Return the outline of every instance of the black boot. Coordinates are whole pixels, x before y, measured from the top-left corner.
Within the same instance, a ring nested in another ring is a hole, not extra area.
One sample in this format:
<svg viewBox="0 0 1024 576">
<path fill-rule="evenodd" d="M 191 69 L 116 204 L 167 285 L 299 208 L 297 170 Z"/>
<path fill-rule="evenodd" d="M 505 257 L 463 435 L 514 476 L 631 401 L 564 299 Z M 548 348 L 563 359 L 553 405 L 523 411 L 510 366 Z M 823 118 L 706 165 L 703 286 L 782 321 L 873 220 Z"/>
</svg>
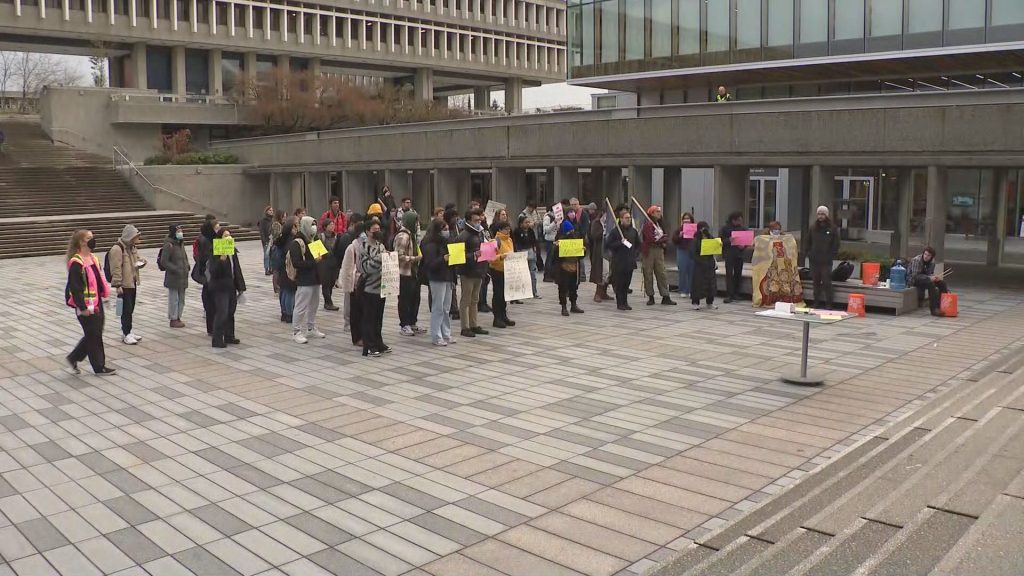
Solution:
<svg viewBox="0 0 1024 576">
<path fill-rule="evenodd" d="M 662 299 L 661 304 L 664 305 L 671 305 L 673 306 L 678 304 L 672 300 L 669 296 L 664 296 Z"/>
<path fill-rule="evenodd" d="M 655 300 L 653 295 L 648 297 L 647 305 L 650 306 L 654 305 L 655 304 Z"/>
<path fill-rule="evenodd" d="M 507 325 L 503 320 L 499 318 L 495 318 L 492 323 L 493 327 L 503 329 L 507 327 Z"/>
<path fill-rule="evenodd" d="M 561 315 L 564 316 L 568 316 L 570 315 L 566 305 L 564 303 L 561 308 Z"/>
<path fill-rule="evenodd" d="M 570 311 L 572 313 L 580 314 L 585 313 L 583 309 L 579 308 L 575 302 L 573 302 L 571 306 Z"/>
<path fill-rule="evenodd" d="M 506 316 L 506 317 L 502 318 L 507 327 L 512 327 L 516 325 L 516 322 L 513 321 Z"/>
<path fill-rule="evenodd" d="M 226 344 L 223 338 L 213 338 L 212 341 L 212 347 L 217 348 L 226 348 Z"/>
</svg>

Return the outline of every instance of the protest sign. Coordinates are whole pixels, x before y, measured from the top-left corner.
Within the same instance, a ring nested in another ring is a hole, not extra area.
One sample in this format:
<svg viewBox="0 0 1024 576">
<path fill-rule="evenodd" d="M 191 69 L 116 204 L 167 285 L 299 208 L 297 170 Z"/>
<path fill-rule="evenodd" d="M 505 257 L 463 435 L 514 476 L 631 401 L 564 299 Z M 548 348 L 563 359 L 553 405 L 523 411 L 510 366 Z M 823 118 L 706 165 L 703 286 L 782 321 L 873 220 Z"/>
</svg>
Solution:
<svg viewBox="0 0 1024 576">
<path fill-rule="evenodd" d="M 584 256 L 584 248 L 583 239 L 562 239 L 558 241 L 559 257 L 580 257 Z"/>
<path fill-rule="evenodd" d="M 481 243 L 479 262 L 489 262 L 495 260 L 497 256 L 497 250 L 498 248 L 496 240 Z"/>
<path fill-rule="evenodd" d="M 381 290 L 380 294 L 381 298 L 386 298 L 392 296 L 397 296 L 400 288 L 400 273 L 397 252 L 385 252 L 381 254 L 382 267 L 381 270 Z"/>
<path fill-rule="evenodd" d="M 685 239 L 691 239 L 695 236 L 697 229 L 697 223 L 683 223 L 683 232 L 682 237 Z"/>
<path fill-rule="evenodd" d="M 230 237 L 224 238 L 215 238 L 213 241 L 213 254 L 216 256 L 229 256 L 235 254 L 235 247 L 234 238 Z"/>
<path fill-rule="evenodd" d="M 533 299 L 531 275 L 528 262 L 528 256 L 526 252 L 514 252 L 506 255 L 504 262 L 504 296 L 506 301 Z"/>
<path fill-rule="evenodd" d="M 466 243 L 452 243 L 447 245 L 449 257 L 448 264 L 451 266 L 466 264 Z"/>
<path fill-rule="evenodd" d="M 321 240 L 317 240 L 307 245 L 314 258 L 320 258 L 327 254 L 327 250 Z"/>
<path fill-rule="evenodd" d="M 497 212 L 502 209 L 507 209 L 507 205 L 490 200 L 487 204 L 484 210 L 484 216 L 485 220 L 488 224 L 492 224 L 494 221 L 494 217 Z"/>
<path fill-rule="evenodd" d="M 701 256 L 718 255 L 722 255 L 722 240 L 719 238 L 712 238 L 708 239 L 702 239 L 700 254 Z"/>
<path fill-rule="evenodd" d="M 753 230 L 739 230 L 731 232 L 731 241 L 732 245 L 739 247 L 753 246 L 754 242 L 754 234 Z"/>
</svg>

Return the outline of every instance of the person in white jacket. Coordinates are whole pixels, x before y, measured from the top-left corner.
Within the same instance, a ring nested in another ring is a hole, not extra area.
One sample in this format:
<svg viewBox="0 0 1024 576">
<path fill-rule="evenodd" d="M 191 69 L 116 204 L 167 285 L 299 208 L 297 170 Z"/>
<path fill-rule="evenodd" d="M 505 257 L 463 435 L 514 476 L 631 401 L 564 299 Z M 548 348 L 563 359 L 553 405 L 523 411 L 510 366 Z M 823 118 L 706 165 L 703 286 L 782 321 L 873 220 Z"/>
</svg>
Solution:
<svg viewBox="0 0 1024 576">
<path fill-rule="evenodd" d="M 357 280 L 357 271 L 356 266 L 358 259 L 358 252 L 361 242 L 365 237 L 363 220 L 350 224 L 348 235 L 354 236 L 344 251 L 339 276 L 340 287 L 344 296 L 344 331 L 351 331 L 353 336 L 353 344 L 358 340 L 357 335 L 359 325 L 358 318 L 353 322 L 353 315 L 355 311 L 352 305 L 353 295 Z"/>
<path fill-rule="evenodd" d="M 544 261 L 544 282 L 554 282 L 553 256 L 554 242 L 559 226 L 559 222 L 552 211 L 548 210 L 543 219 L 543 239 L 542 243 L 545 256 Z"/>
</svg>

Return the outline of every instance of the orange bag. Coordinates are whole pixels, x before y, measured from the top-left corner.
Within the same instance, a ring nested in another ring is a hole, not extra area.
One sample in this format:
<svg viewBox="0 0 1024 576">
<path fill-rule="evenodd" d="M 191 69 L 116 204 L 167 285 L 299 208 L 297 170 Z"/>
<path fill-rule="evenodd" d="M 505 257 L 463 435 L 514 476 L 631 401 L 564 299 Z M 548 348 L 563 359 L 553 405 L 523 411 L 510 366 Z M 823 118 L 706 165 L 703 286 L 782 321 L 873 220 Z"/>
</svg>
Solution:
<svg viewBox="0 0 1024 576">
<path fill-rule="evenodd" d="M 869 286 L 878 286 L 880 275 L 880 264 L 876 262 L 866 262 L 862 264 L 862 284 Z"/>
<path fill-rule="evenodd" d="M 958 314 L 958 296 L 954 293 L 942 293 L 940 300 L 940 311 L 943 317 L 956 317 Z"/>
<path fill-rule="evenodd" d="M 864 294 L 854 293 L 849 294 L 847 314 L 855 315 L 863 318 L 866 314 Z"/>
</svg>

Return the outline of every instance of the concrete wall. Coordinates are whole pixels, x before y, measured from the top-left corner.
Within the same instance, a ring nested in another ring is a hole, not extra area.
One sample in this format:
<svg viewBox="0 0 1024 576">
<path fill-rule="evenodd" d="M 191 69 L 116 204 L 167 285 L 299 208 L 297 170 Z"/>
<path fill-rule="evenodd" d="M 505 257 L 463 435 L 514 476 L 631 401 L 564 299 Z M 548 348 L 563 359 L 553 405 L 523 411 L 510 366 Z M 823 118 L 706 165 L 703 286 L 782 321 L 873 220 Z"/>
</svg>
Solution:
<svg viewBox="0 0 1024 576">
<path fill-rule="evenodd" d="M 53 139 L 97 154 L 110 155 L 115 144 L 130 152 L 133 161 L 141 162 L 146 157 L 160 151 L 160 124 L 113 124 L 112 107 L 115 103 L 110 98 L 117 92 L 105 89 L 71 88 L 48 88 L 41 97 L 40 110 L 42 128 Z M 134 91 L 139 94 L 150 94 L 145 91 Z"/>
<path fill-rule="evenodd" d="M 198 213 L 212 212 L 228 222 L 245 226 L 252 225 L 262 216 L 261 211 L 263 207 L 270 204 L 270 188 L 267 175 L 248 175 L 244 172 L 247 166 L 161 166 L 139 167 L 140 171 L 156 186 L 165 188 L 192 201 L 184 200 L 170 193 L 152 188 L 138 174 L 132 174 L 128 181 L 157 210 L 171 210 Z M 274 206 L 283 209 L 295 208 L 288 206 Z"/>
</svg>

